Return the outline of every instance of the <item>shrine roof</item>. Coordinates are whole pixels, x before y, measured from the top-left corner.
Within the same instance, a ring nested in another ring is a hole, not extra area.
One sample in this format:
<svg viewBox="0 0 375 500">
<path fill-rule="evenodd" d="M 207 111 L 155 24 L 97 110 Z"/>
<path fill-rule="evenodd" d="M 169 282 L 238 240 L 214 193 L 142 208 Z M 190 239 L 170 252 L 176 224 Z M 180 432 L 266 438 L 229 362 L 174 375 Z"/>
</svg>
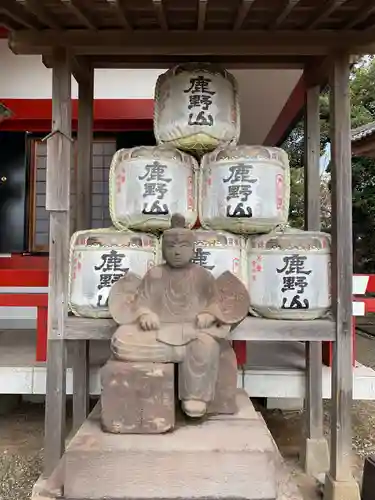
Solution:
<svg viewBox="0 0 375 500">
<path fill-rule="evenodd" d="M 348 50 L 354 54 L 375 52 L 375 0 L 131 0 L 1 0 L 0 23 L 11 31 L 10 46 L 15 53 L 48 53 L 52 46 L 61 45 L 69 47 L 74 53 L 89 56 L 111 56 L 113 66 L 121 62 L 115 58 L 126 55 L 129 63 L 152 66 L 186 60 L 192 57 L 221 62 L 246 62 L 256 64 L 257 58 L 272 57 L 282 57 L 292 64 L 304 64 L 308 56 L 321 56 L 336 50 Z"/>
<path fill-rule="evenodd" d="M 352 142 L 356 142 L 369 137 L 375 134 L 375 121 L 371 122 L 371 123 L 352 129 Z"/>
</svg>

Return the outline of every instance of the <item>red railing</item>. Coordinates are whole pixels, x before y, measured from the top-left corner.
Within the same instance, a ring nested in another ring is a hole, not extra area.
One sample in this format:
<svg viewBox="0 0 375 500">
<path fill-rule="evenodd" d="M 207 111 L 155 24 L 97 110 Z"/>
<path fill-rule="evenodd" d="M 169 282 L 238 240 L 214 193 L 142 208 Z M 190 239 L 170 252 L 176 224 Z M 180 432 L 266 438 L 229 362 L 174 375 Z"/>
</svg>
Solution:
<svg viewBox="0 0 375 500">
<path fill-rule="evenodd" d="M 38 256 L 34 256 L 13 255 L 10 257 L 0 257 L 0 306 L 11 307 L 37 307 L 37 328 L 36 361 L 46 361 L 47 349 L 48 294 L 45 290 L 41 293 L 30 293 L 26 288 L 48 288 L 48 257 Z M 12 291 L 1 291 L 5 288 L 12 288 Z"/>
</svg>

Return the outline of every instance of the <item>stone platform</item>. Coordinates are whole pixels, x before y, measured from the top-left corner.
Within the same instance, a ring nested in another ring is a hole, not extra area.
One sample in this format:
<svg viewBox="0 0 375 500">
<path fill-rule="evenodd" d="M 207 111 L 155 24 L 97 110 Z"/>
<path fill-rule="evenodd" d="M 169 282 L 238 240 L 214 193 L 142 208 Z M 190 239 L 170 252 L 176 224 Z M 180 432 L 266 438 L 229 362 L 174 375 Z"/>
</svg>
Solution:
<svg viewBox="0 0 375 500">
<path fill-rule="evenodd" d="M 263 420 L 254 409 L 245 392 L 239 391 L 237 396 L 238 414 L 231 416 L 210 416 L 205 422 L 178 426 L 173 432 L 161 435 L 116 435 L 103 433 L 100 426 L 100 407 L 96 408 L 72 440 L 64 456 L 64 499 L 71 500 L 176 499 L 217 499 L 278 500 L 280 455 Z"/>
</svg>

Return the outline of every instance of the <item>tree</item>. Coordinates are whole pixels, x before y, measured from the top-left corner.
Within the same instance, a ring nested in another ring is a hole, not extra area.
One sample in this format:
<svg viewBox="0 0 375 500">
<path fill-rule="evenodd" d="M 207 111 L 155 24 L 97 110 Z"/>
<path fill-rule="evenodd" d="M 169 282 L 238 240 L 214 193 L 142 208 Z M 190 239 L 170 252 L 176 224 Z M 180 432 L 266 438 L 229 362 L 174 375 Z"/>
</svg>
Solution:
<svg viewBox="0 0 375 500">
<path fill-rule="evenodd" d="M 375 247 L 375 160 L 363 158 L 353 158 L 352 164 L 353 180 L 353 236 L 355 272 L 375 272 L 375 257 L 371 258 Z M 363 125 L 375 120 L 375 62 L 373 57 L 367 57 L 358 61 L 352 68 L 350 85 L 351 97 L 351 118 L 353 128 Z M 303 169 L 304 161 L 304 148 L 303 123 L 301 120 L 296 126 L 282 146 L 289 153 L 291 169 L 291 195 L 290 218 L 291 224 L 297 227 L 303 227 L 304 207 L 303 203 L 304 191 Z M 329 94 L 326 90 L 320 97 L 321 149 L 322 154 L 329 140 Z M 328 167 L 327 172 L 321 179 L 321 209 L 322 227 L 330 228 L 330 191 L 329 184 L 330 180 Z"/>
</svg>

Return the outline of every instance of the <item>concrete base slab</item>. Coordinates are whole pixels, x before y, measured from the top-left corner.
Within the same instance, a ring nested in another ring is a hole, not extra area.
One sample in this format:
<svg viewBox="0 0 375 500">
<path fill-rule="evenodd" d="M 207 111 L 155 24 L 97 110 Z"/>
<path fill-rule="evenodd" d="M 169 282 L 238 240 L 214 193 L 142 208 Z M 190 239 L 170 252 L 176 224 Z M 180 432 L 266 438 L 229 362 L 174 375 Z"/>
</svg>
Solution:
<svg viewBox="0 0 375 500">
<path fill-rule="evenodd" d="M 326 477 L 324 489 L 324 500 L 361 500 L 360 488 L 358 484 L 353 477 L 349 478 L 348 477 L 348 481 L 336 481 L 327 473 Z"/>
<path fill-rule="evenodd" d="M 314 439 L 306 438 L 303 448 L 302 461 L 302 466 L 307 475 L 314 476 L 314 477 L 322 473 L 325 473 L 329 470 L 330 458 L 329 448 L 327 440 L 324 438 L 318 439 Z"/>
<path fill-rule="evenodd" d="M 304 399 L 300 398 L 267 398 L 267 402 L 266 405 L 267 409 L 278 409 L 284 411 L 302 411 L 304 407 Z"/>
<path fill-rule="evenodd" d="M 72 440 L 65 454 L 64 497 L 69 500 L 132 499 L 223 499 L 232 498 L 248 500 L 277 500 L 277 480 L 278 451 L 264 422 L 254 410 L 248 397 L 241 391 L 236 399 L 239 411 L 236 415 L 207 418 L 204 422 L 178 425 L 173 432 L 162 435 L 114 435 L 102 433 L 100 426 L 100 415 L 98 411 L 94 411 Z"/>
</svg>

